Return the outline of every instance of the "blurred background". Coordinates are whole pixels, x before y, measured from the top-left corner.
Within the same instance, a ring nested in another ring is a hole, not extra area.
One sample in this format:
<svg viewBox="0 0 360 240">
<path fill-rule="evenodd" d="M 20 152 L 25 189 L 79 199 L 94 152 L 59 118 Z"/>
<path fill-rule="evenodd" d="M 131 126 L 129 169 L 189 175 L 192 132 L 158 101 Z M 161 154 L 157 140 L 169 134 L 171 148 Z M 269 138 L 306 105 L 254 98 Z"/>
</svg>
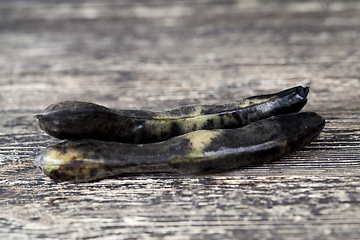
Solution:
<svg viewBox="0 0 360 240">
<path fill-rule="evenodd" d="M 98 1 L 84 0 L 69 1 L 51 0 L 0 0 L 0 109 L 4 111 L 11 110 L 28 110 L 36 112 L 57 101 L 74 99 L 90 101 L 116 108 L 144 108 L 158 110 L 193 103 L 215 103 L 231 101 L 257 94 L 270 93 L 298 85 L 309 85 L 311 89 L 309 107 L 313 110 L 344 108 L 351 109 L 357 108 L 360 70 L 360 1 L 333 1 L 271 0 L 177 1 L 153 0 L 149 1 L 111 0 Z"/>
</svg>

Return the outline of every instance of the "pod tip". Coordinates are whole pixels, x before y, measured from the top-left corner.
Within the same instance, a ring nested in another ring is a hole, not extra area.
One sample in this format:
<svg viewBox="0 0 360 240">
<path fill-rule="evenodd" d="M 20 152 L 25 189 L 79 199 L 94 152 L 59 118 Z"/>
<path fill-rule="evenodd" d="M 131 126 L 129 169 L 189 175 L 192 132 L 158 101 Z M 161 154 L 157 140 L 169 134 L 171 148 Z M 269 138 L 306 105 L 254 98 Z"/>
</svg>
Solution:
<svg viewBox="0 0 360 240">
<path fill-rule="evenodd" d="M 309 92 L 310 88 L 309 86 L 304 87 L 300 86 L 298 89 L 298 93 L 301 97 L 306 98 Z"/>
</svg>

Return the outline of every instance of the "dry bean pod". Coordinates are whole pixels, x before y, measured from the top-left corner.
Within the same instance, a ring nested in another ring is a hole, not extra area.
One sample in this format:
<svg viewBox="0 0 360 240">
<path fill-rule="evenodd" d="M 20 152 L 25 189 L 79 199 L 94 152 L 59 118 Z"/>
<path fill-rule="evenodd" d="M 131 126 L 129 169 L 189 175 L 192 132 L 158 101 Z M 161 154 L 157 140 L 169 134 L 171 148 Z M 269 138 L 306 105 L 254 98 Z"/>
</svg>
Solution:
<svg viewBox="0 0 360 240">
<path fill-rule="evenodd" d="M 299 149 L 308 144 L 319 135 L 325 124 L 324 119 L 315 113 L 309 112 L 290 114 L 275 116 L 252 123 L 242 128 L 232 129 L 202 130 L 189 133 L 162 142 L 146 144 L 131 144 L 90 140 L 71 140 L 46 148 L 35 162 L 44 174 L 55 180 L 66 181 L 85 182 L 127 174 L 138 174 L 160 172 L 187 174 L 202 174 L 226 171 L 236 168 L 257 165 L 277 160 Z"/>
<path fill-rule="evenodd" d="M 68 101 L 57 103 L 48 107 L 41 113 L 36 115 L 41 129 L 52 136 L 61 139 L 91 139 L 129 143 L 149 143 L 163 141 L 179 135 L 199 130 L 225 129 L 242 127 L 256 121 L 276 115 L 283 114 L 294 113 L 300 111 L 307 102 L 308 87 L 303 87 L 299 86 L 294 88 L 289 89 L 273 94 L 252 97 L 226 104 L 212 105 L 189 105 L 162 112 L 157 112 L 142 110 L 119 110 L 111 109 L 91 103 L 76 101 Z"/>
</svg>

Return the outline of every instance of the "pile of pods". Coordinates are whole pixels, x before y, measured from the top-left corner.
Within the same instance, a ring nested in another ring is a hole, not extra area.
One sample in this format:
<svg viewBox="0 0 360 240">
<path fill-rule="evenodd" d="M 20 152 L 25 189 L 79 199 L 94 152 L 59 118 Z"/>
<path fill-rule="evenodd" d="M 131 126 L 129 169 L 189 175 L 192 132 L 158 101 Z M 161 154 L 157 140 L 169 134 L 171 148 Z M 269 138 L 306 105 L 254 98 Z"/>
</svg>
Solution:
<svg viewBox="0 0 360 240">
<path fill-rule="evenodd" d="M 41 114 L 36 115 L 41 129 L 53 137 L 67 140 L 63 142 L 46 148 L 35 161 L 35 165 L 46 175 L 55 180 L 81 182 L 87 182 L 127 174 L 159 173 L 202 174 L 226 171 L 237 168 L 257 165 L 277 160 L 302 148 L 318 136 L 324 127 L 325 123 L 324 119 L 316 113 L 310 112 L 298 112 L 306 105 L 309 88 L 299 86 L 273 94 L 256 96 L 225 104 L 211 105 L 188 105 L 166 111 L 158 112 L 142 110 L 119 110 L 111 109 L 92 103 L 77 101 L 66 101 L 50 105 Z"/>
</svg>

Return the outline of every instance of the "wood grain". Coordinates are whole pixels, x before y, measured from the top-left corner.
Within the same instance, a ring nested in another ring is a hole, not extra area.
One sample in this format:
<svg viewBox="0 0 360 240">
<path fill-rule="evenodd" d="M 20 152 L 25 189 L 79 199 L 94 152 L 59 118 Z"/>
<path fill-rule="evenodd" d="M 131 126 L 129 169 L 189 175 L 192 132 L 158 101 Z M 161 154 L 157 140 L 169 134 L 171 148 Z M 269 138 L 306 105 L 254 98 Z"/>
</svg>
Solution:
<svg viewBox="0 0 360 240">
<path fill-rule="evenodd" d="M 298 0 L 280 1 L 183 1 L 86 1 L 12 1 L 0 0 L 0 239 L 237 239 L 241 238 L 268 239 L 357 239 L 360 234 L 359 180 L 360 162 L 359 144 L 360 122 L 359 94 L 360 90 L 360 3 L 356 1 L 302 1 Z M 319 138 L 297 153 L 271 164 L 207 176 L 155 175 L 130 176 L 83 184 L 56 183 L 45 177 L 33 166 L 33 160 L 44 147 L 59 141 L 44 134 L 39 128 L 33 116 L 50 104 L 63 100 L 85 100 L 115 108 L 135 108 L 161 110 L 192 103 L 223 103 L 255 95 L 275 92 L 298 85 L 310 85 L 309 103 L 304 110 L 317 112 L 326 119 L 326 126 Z"/>
</svg>

